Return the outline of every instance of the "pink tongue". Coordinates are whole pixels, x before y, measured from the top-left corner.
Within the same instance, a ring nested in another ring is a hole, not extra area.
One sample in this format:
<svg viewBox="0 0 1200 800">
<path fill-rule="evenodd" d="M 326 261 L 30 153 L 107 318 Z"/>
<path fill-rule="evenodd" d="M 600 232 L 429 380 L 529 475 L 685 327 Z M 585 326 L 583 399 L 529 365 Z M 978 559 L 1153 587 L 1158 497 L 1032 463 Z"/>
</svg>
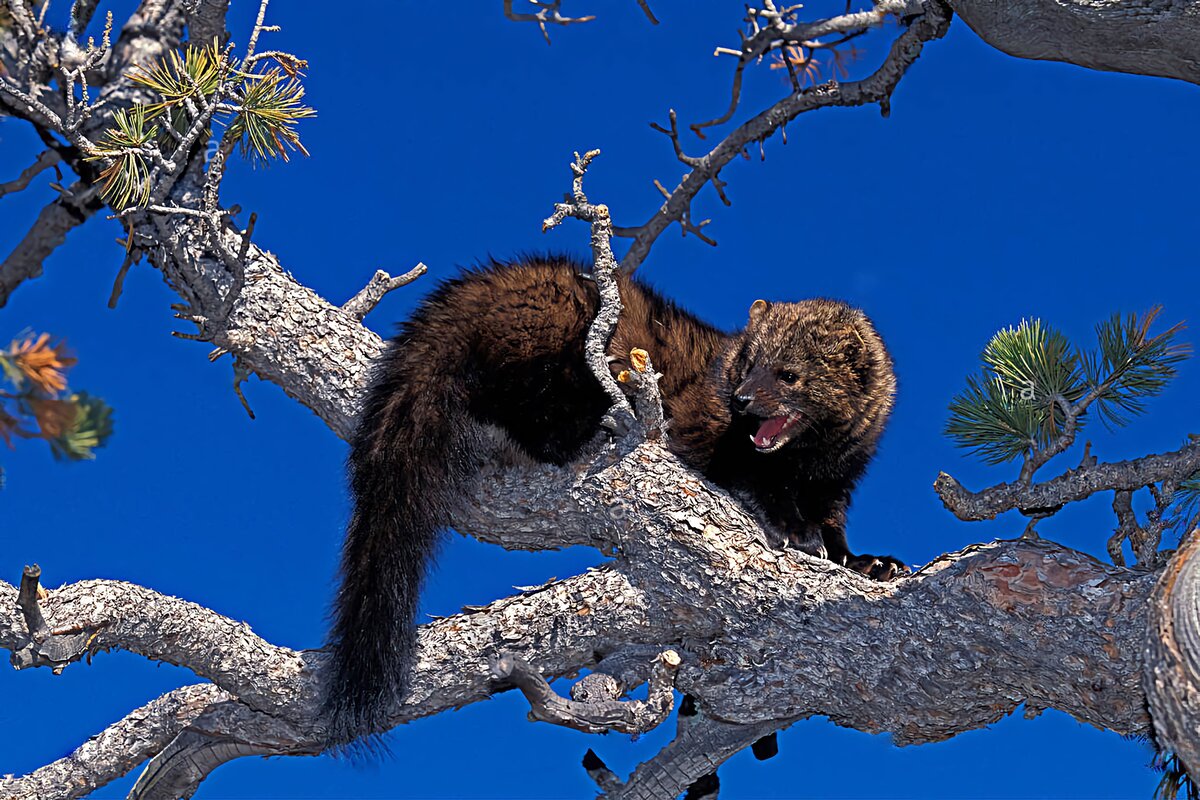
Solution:
<svg viewBox="0 0 1200 800">
<path fill-rule="evenodd" d="M 755 445 L 759 447 L 766 447 L 771 445 L 776 437 L 781 433 L 787 423 L 787 417 L 780 416 L 771 418 L 763 422 L 758 431 L 752 438 Z"/>
</svg>

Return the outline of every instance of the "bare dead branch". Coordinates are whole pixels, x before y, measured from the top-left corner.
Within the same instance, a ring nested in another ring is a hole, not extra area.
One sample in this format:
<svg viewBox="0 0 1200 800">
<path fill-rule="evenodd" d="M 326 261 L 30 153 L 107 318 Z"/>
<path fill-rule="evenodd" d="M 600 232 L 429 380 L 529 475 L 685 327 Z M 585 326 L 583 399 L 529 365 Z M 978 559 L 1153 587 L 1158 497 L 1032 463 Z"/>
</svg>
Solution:
<svg viewBox="0 0 1200 800">
<path fill-rule="evenodd" d="M 511 21 L 524 22 L 533 22 L 538 25 L 547 44 L 552 44 L 547 29 L 547 24 L 566 25 L 590 22 L 596 19 L 594 15 L 573 18 L 564 16 L 559 11 L 562 0 L 529 0 L 529 2 L 539 10 L 535 13 L 515 13 L 512 6 L 513 0 L 504 0 L 503 4 L 505 17 Z M 648 9 L 643 6 L 644 10 L 648 13 Z M 640 4 L 644 1 L 639 0 Z"/>
<path fill-rule="evenodd" d="M 126 256 L 118 270 L 109 299 L 107 304 L 110 309 L 115 309 L 123 290 L 124 282 L 130 269 L 141 258 L 141 251 L 136 248 L 130 248 L 126 254 Z"/>
<path fill-rule="evenodd" d="M 70 13 L 70 29 L 73 36 L 78 37 L 82 36 L 90 22 L 99 4 L 99 0 L 73 0 Z"/>
<path fill-rule="evenodd" d="M 44 640 L 50 633 L 49 628 L 44 619 L 38 603 L 39 581 L 41 571 L 39 566 L 35 564 L 26 566 L 23 571 L 17 602 L 18 608 L 24 617 L 29 636 L 36 641 Z"/>
<path fill-rule="evenodd" d="M 668 425 L 664 415 L 661 394 L 657 383 L 661 375 L 655 372 L 648 351 L 634 347 L 629 356 L 632 369 L 623 371 L 617 377 L 618 381 L 630 386 L 633 390 L 633 404 L 636 417 L 645 429 L 648 438 L 654 440 L 664 440 L 667 434 Z"/>
<path fill-rule="evenodd" d="M 370 313 L 385 295 L 391 291 L 409 284 L 426 273 L 428 269 L 425 264 L 419 262 L 414 268 L 399 276 L 393 277 L 383 270 L 377 270 L 367 285 L 343 305 L 341 309 L 356 319 L 361 320 Z"/>
<path fill-rule="evenodd" d="M 4 307 L 13 291 L 27 280 L 41 276 L 45 261 L 66 239 L 67 233 L 85 222 L 103 206 L 95 186 L 77 182 L 40 211 L 33 225 L 0 266 L 0 307 Z"/>
<path fill-rule="evenodd" d="M 505 653 L 491 661 L 492 674 L 499 680 L 507 680 L 519 688 L 531 705 L 530 719 L 568 727 L 587 733 L 605 733 L 611 731 L 632 734 L 644 733 L 656 727 L 666 719 L 673 706 L 673 678 L 682 661 L 674 651 L 668 650 L 659 655 L 651 678 L 647 700 L 618 700 L 621 693 L 615 680 L 598 673 L 591 674 L 572 689 L 573 700 L 558 696 L 538 671 L 521 658 Z"/>
<path fill-rule="evenodd" d="M 620 235 L 632 238 L 633 242 L 621 263 L 621 272 L 632 273 L 646 258 L 654 242 L 667 227 L 682 220 L 698 192 L 719 174 L 720 170 L 754 142 L 763 142 L 786 123 L 802 113 L 829 106 L 849 107 L 878 103 L 884 113 L 888 113 L 891 94 L 907 70 L 918 58 L 926 42 L 939 38 L 948 30 L 951 14 L 941 0 L 928 0 L 920 5 L 921 13 L 895 41 L 882 65 L 870 77 L 850 83 L 828 83 L 806 89 L 781 100 L 738 127 L 706 154 L 697 158 L 697 163 L 683 178 L 657 212 L 641 226 L 620 229 Z M 802 39 L 816 38 L 822 23 L 813 23 L 814 28 L 805 31 Z M 887 3 L 876 8 L 892 8 Z"/>
<path fill-rule="evenodd" d="M 252 634 L 247 627 L 201 607 L 139 587 L 115 581 L 85 581 L 52 591 L 42 604 L 50 623 L 70 621 L 74 627 L 103 627 L 98 649 L 120 648 L 187 667 L 236 693 L 237 701 L 221 702 L 190 721 L 173 748 L 166 751 L 163 737 L 157 737 L 151 750 L 121 751 L 119 729 L 105 743 L 108 752 L 91 756 L 111 766 L 103 782 L 127 773 L 149 754 L 165 753 L 153 766 L 154 779 L 146 778 L 147 797 L 158 797 L 157 788 L 179 786 L 180 770 L 204 763 L 214 765 L 242 754 L 314 754 L 327 746 L 319 711 L 318 686 L 325 656 L 318 652 L 299 653 L 267 643 Z M 497 689 L 486 663 L 499 642 L 547 675 L 561 676 L 592 665 L 595 651 L 609 647 L 611 641 L 635 641 L 641 636 L 661 637 L 663 632 L 648 620 L 645 603 L 623 576 L 611 571 L 596 571 L 422 627 L 420 664 L 405 702 L 393 710 L 392 725 L 489 697 Z M 0 581 L 0 647 L 15 649 L 28 639 L 24 619 L 16 607 L 17 588 Z M 32 795 L 40 800 L 81 796 L 70 782 L 64 782 L 54 792 Z"/>
<path fill-rule="evenodd" d="M 608 207 L 602 204 L 591 204 L 583 190 L 583 178 L 592 160 L 600 154 L 600 150 L 591 150 L 582 155 L 576 152 L 574 161 L 570 166 L 573 174 L 572 195 L 565 202 L 555 204 L 554 214 L 543 222 L 542 231 L 546 232 L 560 224 L 566 217 L 574 217 L 589 223 L 591 227 L 591 245 L 594 266 L 592 274 L 599 290 L 600 304 L 596 317 L 589 328 L 585 342 L 585 356 L 592 371 L 609 398 L 611 405 L 605 419 L 606 426 L 621 432 L 633 430 L 634 415 L 628 400 L 613 377 L 607 359 L 607 347 L 623 310 L 616 278 L 617 263 L 611 249 L 612 225 Z"/>
<path fill-rule="evenodd" d="M 659 24 L 659 20 L 656 18 L 648 4 L 648 0 L 635 0 L 651 24 L 655 25 Z"/>
<path fill-rule="evenodd" d="M 823 37 L 842 33 L 841 43 L 859 35 L 867 29 L 881 25 L 890 15 L 921 14 L 921 5 L 907 0 L 877 2 L 871 10 L 851 13 L 813 22 L 788 23 L 788 18 L 794 16 L 794 11 L 779 11 L 771 0 L 766 0 L 761 8 L 747 7 L 747 22 L 751 25 L 752 35 L 744 38 L 740 49 L 718 47 L 713 55 L 730 54 L 738 56 L 729 106 L 721 116 L 704 122 L 694 123 L 690 127 L 695 134 L 703 139 L 703 130 L 730 121 L 740 104 L 741 89 L 745 67 L 759 60 L 770 51 L 794 46 L 815 49 L 836 45 L 818 41 Z M 793 87 L 799 91 L 799 85 L 793 74 Z M 790 67 L 791 63 L 785 56 L 784 64 Z"/>
<path fill-rule="evenodd" d="M 269 0 L 260 0 L 259 7 L 255 23 L 252 29 L 244 58 L 244 60 L 248 60 L 254 56 L 257 46 L 258 40 L 262 32 L 278 30 L 276 26 L 266 26 L 264 22 Z"/>
<path fill-rule="evenodd" d="M 41 153 L 34 163 L 22 171 L 16 179 L 0 185 L 0 198 L 7 194 L 24 190 L 34 178 L 43 171 L 58 164 L 61 160 L 61 156 L 55 150 L 47 149 Z"/>
</svg>

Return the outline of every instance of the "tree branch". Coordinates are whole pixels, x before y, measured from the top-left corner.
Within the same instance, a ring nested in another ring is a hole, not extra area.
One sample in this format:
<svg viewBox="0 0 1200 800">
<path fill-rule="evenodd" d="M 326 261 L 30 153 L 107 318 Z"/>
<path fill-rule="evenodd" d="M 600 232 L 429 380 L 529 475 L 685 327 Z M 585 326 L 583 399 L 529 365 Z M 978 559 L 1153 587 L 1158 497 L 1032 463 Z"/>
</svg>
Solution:
<svg viewBox="0 0 1200 800">
<path fill-rule="evenodd" d="M 372 278 L 364 288 L 342 306 L 342 310 L 348 313 L 358 320 L 362 320 L 382 299 L 389 292 L 409 284 L 426 273 L 428 268 L 422 263 L 418 263 L 414 268 L 399 276 L 393 277 L 383 270 L 377 270 Z"/>
<path fill-rule="evenodd" d="M 137 709 L 86 741 L 70 755 L 22 777 L 0 777 L 0 796 L 6 800 L 22 798 L 51 799 L 84 796 L 126 774 L 136 765 L 164 749 L 176 735 L 213 704 L 229 700 L 231 696 L 210 684 L 198 684 L 174 690 Z"/>
<path fill-rule="evenodd" d="M 606 800 L 656 800 L 669 797 L 677 797 L 697 781 L 714 774 L 717 768 L 735 754 L 782 726 L 771 721 L 744 725 L 711 719 L 701 714 L 690 718 L 680 717 L 676 737 L 655 756 L 638 766 L 628 780 L 606 790 L 602 797 Z"/>
<path fill-rule="evenodd" d="M 0 308 L 5 306 L 13 291 L 26 281 L 42 274 L 45 261 L 65 240 L 70 231 L 86 222 L 92 215 L 104 207 L 104 203 L 98 198 L 97 186 L 76 182 L 63 194 L 40 211 L 33 225 L 0 266 Z"/>
<path fill-rule="evenodd" d="M 1015 0 L 1001 4 L 982 0 L 948 0 L 955 11 L 987 43 L 1010 55 L 1022 58 L 1061 61 L 1093 69 L 1172 78 L 1200 84 L 1200 3 L 1190 0 L 1159 4 L 1150 0 L 1115 3 L 1097 3 L 1084 0 Z"/>
<path fill-rule="evenodd" d="M 559 697 L 538 671 L 521 658 L 505 653 L 491 663 L 492 672 L 497 679 L 511 681 L 525 696 L 531 706 L 530 719 L 565 726 L 587 733 L 606 733 L 612 731 L 630 734 L 646 733 L 665 721 L 673 706 L 672 680 L 682 660 L 674 651 L 668 650 L 659 655 L 649 680 L 649 692 L 646 700 L 619 700 L 623 692 L 615 679 L 595 671 L 572 687 L 572 699 Z"/>
<path fill-rule="evenodd" d="M 1200 442 L 1192 442 L 1177 450 L 1164 454 L 1149 455 L 1135 460 L 1097 464 L 1086 460 L 1079 466 L 1049 480 L 1031 484 L 1019 481 L 1004 483 L 976 492 L 969 491 L 950 475 L 942 472 L 935 481 L 934 487 L 946 508 L 962 521 L 974 521 L 992 519 L 1002 512 L 1017 509 L 1045 509 L 1086 498 L 1098 492 L 1109 490 L 1134 491 L 1165 480 L 1180 480 L 1200 471 Z"/>
<path fill-rule="evenodd" d="M 22 171 L 16 179 L 0 185 L 0 197 L 10 193 L 18 192 L 25 189 L 34 178 L 43 171 L 58 164 L 61 160 L 60 156 L 54 149 L 47 149 L 40 154 L 34 163 Z"/>
<path fill-rule="evenodd" d="M 533 22 L 537 24 L 547 44 L 551 44 L 547 24 L 566 25 L 576 24 L 589 22 L 595 19 L 594 15 L 579 17 L 568 17 L 561 14 L 559 10 L 562 0 L 529 0 L 539 10 L 535 13 L 519 13 L 513 11 L 513 0 L 503 0 L 503 9 L 506 18 L 512 21 L 523 22 Z M 648 14 L 648 10 L 644 5 L 644 0 L 638 0 Z"/>
<path fill-rule="evenodd" d="M 925 43 L 943 36 L 948 28 L 951 16 L 949 9 L 939 0 L 926 0 L 921 6 L 923 12 L 895 41 L 882 65 L 871 75 L 863 80 L 847 83 L 832 82 L 802 90 L 785 98 L 741 125 L 703 156 L 679 159 L 691 168 L 653 216 L 637 228 L 617 228 L 617 235 L 632 238 L 633 242 L 621 262 L 621 271 L 632 273 L 647 257 L 654 242 L 666 228 L 690 214 L 691 202 L 705 185 L 711 181 L 721 193 L 720 171 L 752 142 L 763 142 L 788 122 L 803 113 L 828 106 L 852 107 L 878 102 L 886 116 L 892 92 L 908 69 L 920 55 Z M 897 4 L 892 13 L 898 13 L 907 5 Z"/>
<path fill-rule="evenodd" d="M 683 659 L 675 683 L 702 704 L 707 719 L 620 785 L 624 797 L 649 797 L 677 791 L 765 733 L 814 714 L 860 730 L 891 733 L 899 743 L 937 741 L 993 722 L 1023 703 L 1029 716 L 1051 707 L 1120 733 L 1147 733 L 1142 648 L 1154 575 L 1112 566 L 1045 541 L 995 542 L 943 557 L 902 582 L 879 585 L 829 562 L 763 547 L 761 530 L 740 505 L 687 470 L 656 441 L 625 451 L 599 443 L 589 460 L 567 469 L 495 467 L 454 525 L 460 530 L 509 547 L 544 548 L 585 542 L 616 555 L 612 565 L 420 627 L 417 666 L 407 695 L 390 712 L 393 725 L 477 701 L 499 690 L 489 664 L 504 649 L 547 678 L 568 675 L 631 647 L 673 648 Z M 54 636 L 87 630 L 87 652 L 119 647 L 190 668 L 215 684 L 200 714 L 168 716 L 186 726 L 169 740 L 165 727 L 142 749 L 130 750 L 115 737 L 98 739 L 106 781 L 156 752 L 134 795 L 149 799 L 187 794 L 217 765 L 246 754 L 314 754 L 326 745 L 317 699 L 325 655 L 274 646 L 212 611 L 129 584 L 89 581 L 57 589 L 39 603 Z M 291 278 L 275 257 L 226 226 L 211 231 L 212 216 L 130 214 L 133 240 L 187 303 L 182 311 L 204 338 L 311 409 L 342 437 L 351 432 L 370 364 L 383 344 L 349 308 L 337 308 Z M 797 114 L 821 106 L 884 102 L 925 42 L 942 34 L 949 19 L 944 7 L 933 3 L 896 42 L 882 68 L 864 81 L 800 92 L 746 123 L 701 160 L 664 206 L 661 231 L 748 141 L 760 141 Z M 178 4 L 147 0 L 139 9 L 145 28 L 117 41 L 113 61 L 172 45 Z M 17 588 L 0 582 L 0 646 L 20 652 L 36 644 L 16 603 Z M 162 207 L 175 208 L 205 193 L 203 175 L 187 170 L 170 188 Z M 137 95 L 132 87 L 115 81 L 104 89 L 106 101 L 120 106 Z M 75 797 L 86 791 L 61 780 L 38 797 Z M 639 264 L 656 236 L 657 215 L 641 234 Z M 166 22 L 157 44 L 142 41 L 155 20 Z"/>
</svg>

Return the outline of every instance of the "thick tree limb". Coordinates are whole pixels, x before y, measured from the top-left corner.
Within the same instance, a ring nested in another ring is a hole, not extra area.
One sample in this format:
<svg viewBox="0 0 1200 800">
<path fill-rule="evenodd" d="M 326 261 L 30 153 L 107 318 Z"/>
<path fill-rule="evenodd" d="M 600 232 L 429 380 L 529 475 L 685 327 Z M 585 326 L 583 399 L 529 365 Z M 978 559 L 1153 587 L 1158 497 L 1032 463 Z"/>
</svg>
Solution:
<svg viewBox="0 0 1200 800">
<path fill-rule="evenodd" d="M 1166 3 L 1147 0 L 1090 2 L 1086 0 L 1014 0 L 1000 4 L 984 0 L 948 0 L 955 11 L 985 42 L 1010 55 L 1032 59 L 1062 61 L 1093 69 L 1172 78 L 1200 84 L 1200 4 L 1194 0 Z"/>
<path fill-rule="evenodd" d="M 211 705 L 228 700 L 230 696 L 211 684 L 198 684 L 172 691 L 135 710 L 121 720 L 89 739 L 70 755 L 20 778 L 0 778 L 0 795 L 2 799 L 78 797 L 88 794 L 128 772 L 131 764 L 136 764 L 163 750 L 185 728 Z"/>
<path fill-rule="evenodd" d="M 1145 686 L 1157 742 L 1165 750 L 1173 752 L 1183 761 L 1192 777 L 1200 774 L 1200 673 L 1200 532 L 1194 531 L 1187 543 L 1180 548 L 1159 579 L 1152 601 L 1151 621 L 1146 634 Z"/>
<path fill-rule="evenodd" d="M 602 796 L 607 800 L 655 800 L 678 796 L 698 781 L 714 774 L 717 768 L 729 758 L 778 728 L 778 724 L 769 722 L 744 725 L 714 720 L 701 715 L 688 721 L 681 717 L 677 735 L 663 750 L 636 768 L 628 780 L 613 788 L 608 789 Z"/>
<path fill-rule="evenodd" d="M 59 588 L 41 602 L 50 625 L 103 629 L 105 635 L 92 649 L 120 648 L 186 667 L 211 680 L 221 693 L 210 697 L 212 706 L 182 731 L 185 740 L 153 766 L 160 777 L 147 781 L 147 791 L 178 786 L 179 768 L 198 752 L 207 755 L 198 762 L 218 766 L 221 755 L 314 754 L 326 748 L 319 713 L 318 686 L 325 656 L 320 651 L 297 652 L 262 641 L 245 626 L 200 606 L 117 581 L 86 581 Z M 534 665 L 542 674 L 558 677 L 594 664 L 596 653 L 616 649 L 618 642 L 662 638 L 664 632 L 651 625 L 642 596 L 617 572 L 599 570 L 422 627 L 417 670 L 404 704 L 394 709 L 393 725 L 490 697 L 497 687 L 488 664 L 500 645 Z M 160 736 L 155 747 L 122 752 L 116 738 L 107 740 L 112 750 L 87 756 L 106 771 L 96 775 L 93 788 L 124 774 L 167 744 Z M 16 609 L 16 588 L 0 581 L 0 647 L 17 650 L 28 642 L 23 615 Z M 47 792 L 11 796 L 45 799 L 80 797 L 85 791 L 66 781 Z M 238 702 L 220 702 L 234 694 Z"/>
<path fill-rule="evenodd" d="M 828 562 L 764 547 L 761 530 L 737 503 L 688 472 L 658 443 L 648 442 L 629 452 L 600 444 L 589 461 L 569 469 L 497 467 L 482 484 L 455 527 L 504 546 L 536 549 L 584 543 L 616 555 L 613 565 L 423 626 L 410 692 L 390 715 L 394 724 L 484 699 L 499 690 L 489 664 L 501 650 L 521 658 L 544 677 L 568 675 L 633 646 L 675 649 L 682 658 L 676 685 L 699 700 L 707 722 L 680 738 L 615 790 L 616 796 L 645 797 L 675 794 L 728 755 L 794 720 L 818 714 L 859 730 L 890 733 L 901 743 L 936 741 L 992 722 L 1024 703 L 1027 715 L 1054 707 L 1092 724 L 1123 733 L 1147 733 L 1142 648 L 1155 576 L 1108 565 L 1048 542 L 997 542 L 943 557 L 903 582 L 880 585 Z M 217 765 L 246 754 L 311 754 L 325 747 L 316 701 L 325 656 L 273 646 L 237 623 L 201 607 L 128 584 L 90 580 L 56 590 L 38 604 L 52 631 L 87 630 L 90 650 L 118 647 L 191 668 L 215 686 L 197 715 L 164 714 L 179 723 L 178 735 L 148 733 L 140 750 L 100 737 L 85 784 L 99 786 L 156 752 L 134 795 L 148 799 L 189 794 Z M 294 281 L 273 256 L 231 229 L 209 230 L 210 217 L 141 212 L 129 216 L 135 240 L 188 305 L 182 312 L 204 338 L 317 413 L 340 436 L 351 432 L 369 367 L 382 345 L 350 309 L 338 308 Z M 699 162 L 656 232 L 647 227 L 644 250 L 730 158 L 804 109 L 884 101 L 925 41 L 942 34 L 949 19 L 941 5 L 931 5 L 897 41 L 883 67 L 863 82 L 802 91 L 740 127 L 741 144 L 728 140 Z M 174 46 L 184 16 L 181 3 L 146 1 L 114 50 L 115 62 Z M 21 653 L 33 638 L 16 603 L 17 588 L 0 583 L 0 645 Z M 204 194 L 203 175 L 185 170 L 164 197 L 163 208 L 182 208 Z M 64 782 L 16 784 L 41 797 L 75 797 L 88 790 Z M 138 97 L 127 82 L 112 80 L 103 99 L 119 107 Z"/>
</svg>

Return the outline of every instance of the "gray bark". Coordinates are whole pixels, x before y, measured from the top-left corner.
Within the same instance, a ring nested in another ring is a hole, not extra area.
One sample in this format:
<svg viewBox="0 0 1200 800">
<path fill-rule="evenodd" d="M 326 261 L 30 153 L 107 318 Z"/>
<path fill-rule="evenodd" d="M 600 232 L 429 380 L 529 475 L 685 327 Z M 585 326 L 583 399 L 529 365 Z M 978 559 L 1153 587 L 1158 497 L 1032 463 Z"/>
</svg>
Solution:
<svg viewBox="0 0 1200 800">
<path fill-rule="evenodd" d="M 947 0 L 953 9 L 987 44 L 1015 57 L 1066 62 L 1091 69 L 1172 78 L 1200 84 L 1200 3 L 1189 0 L 1015 0 L 999 3 L 986 0 Z"/>
<path fill-rule="evenodd" d="M 996 541 L 942 557 L 901 583 L 878 584 L 830 563 L 765 547 L 762 531 L 737 503 L 682 467 L 656 442 L 627 449 L 599 443 L 586 461 L 569 469 L 496 466 L 455 521 L 458 529 L 508 548 L 542 549 L 585 543 L 615 556 L 612 565 L 422 626 L 418 664 L 409 694 L 392 711 L 395 724 L 481 700 L 502 689 L 491 666 L 500 655 L 516 656 L 547 678 L 572 675 L 614 652 L 673 649 L 683 657 L 674 685 L 697 698 L 705 716 L 611 794 L 631 798 L 676 795 L 689 783 L 765 733 L 814 714 L 863 731 L 890 732 L 899 743 L 933 742 L 991 723 L 1023 704 L 1028 715 L 1056 707 L 1088 723 L 1130 735 L 1150 732 L 1142 674 L 1171 662 L 1144 647 L 1156 575 L 1113 566 L 1045 541 Z M 210 683 L 173 692 L 115 724 L 72 756 L 0 785 L 0 797 L 76 798 L 153 758 L 134 795 L 152 799 L 190 793 L 213 768 L 239 755 L 313 754 L 325 746 L 316 700 L 325 658 L 320 651 L 297 652 L 267 643 L 241 624 L 194 604 L 117 581 L 88 581 L 54 590 L 41 604 L 51 635 L 28 631 L 14 587 L 0 582 L 0 643 L 23 665 L 67 666 L 53 659 L 55 636 L 83 637 L 87 653 L 117 647 L 191 669 Z M 296 282 L 271 253 L 225 228 L 218 248 L 196 218 L 142 214 L 130 217 L 152 263 L 181 295 L 202 337 L 318 414 L 339 437 L 350 434 L 371 363 L 383 343 L 360 323 L 361 302 L 338 307 Z M 945 29 L 938 6 L 923 23 L 929 30 L 904 33 L 872 84 L 821 87 L 746 123 L 751 138 L 768 134 L 803 107 L 882 101 L 925 42 Z M 185 3 L 146 1 L 114 49 L 101 95 L 110 109 L 135 101 L 138 91 L 119 75 L 178 43 Z M 224 37 L 224 0 L 187 5 L 194 29 Z M 172 186 L 167 201 L 194 209 L 203 193 L 204 175 L 192 168 Z M 1190 616 L 1171 616 L 1184 652 L 1197 652 Z M 1005 24 L 975 16 L 972 24 L 1002 41 Z M 1184 734 L 1159 733 L 1185 745 L 1195 709 L 1183 710 Z M 1151 672 L 1152 693 L 1172 688 L 1164 673 Z M 1022 7 L 1008 5 L 1011 24 Z"/>
<path fill-rule="evenodd" d="M 1158 744 L 1180 757 L 1191 776 L 1200 775 L 1200 557 L 1200 536 L 1194 532 L 1189 542 L 1182 546 L 1174 559 L 1162 573 L 1155 591 L 1145 647 L 1145 686 Z"/>
</svg>

